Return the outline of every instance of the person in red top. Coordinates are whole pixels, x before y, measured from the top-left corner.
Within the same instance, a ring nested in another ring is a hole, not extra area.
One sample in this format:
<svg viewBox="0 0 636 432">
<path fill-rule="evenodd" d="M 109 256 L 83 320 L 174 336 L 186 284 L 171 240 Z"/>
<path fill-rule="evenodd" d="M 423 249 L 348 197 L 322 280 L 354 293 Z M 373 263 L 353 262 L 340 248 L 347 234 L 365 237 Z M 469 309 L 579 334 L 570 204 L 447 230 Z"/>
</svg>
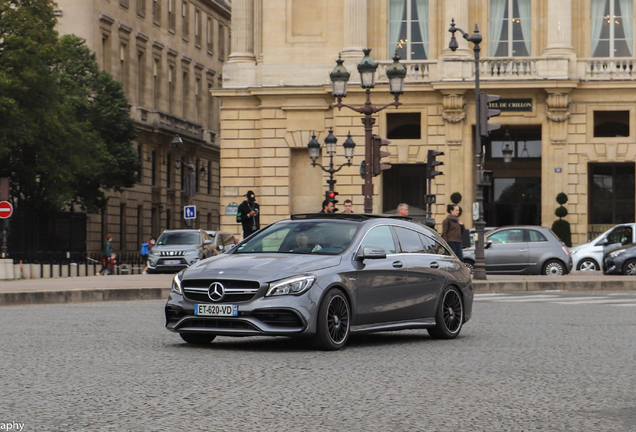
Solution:
<svg viewBox="0 0 636 432">
<path fill-rule="evenodd" d="M 108 275 L 113 275 L 116 264 L 116 254 L 114 253 L 113 252 L 107 262 L 108 270 Z"/>
</svg>

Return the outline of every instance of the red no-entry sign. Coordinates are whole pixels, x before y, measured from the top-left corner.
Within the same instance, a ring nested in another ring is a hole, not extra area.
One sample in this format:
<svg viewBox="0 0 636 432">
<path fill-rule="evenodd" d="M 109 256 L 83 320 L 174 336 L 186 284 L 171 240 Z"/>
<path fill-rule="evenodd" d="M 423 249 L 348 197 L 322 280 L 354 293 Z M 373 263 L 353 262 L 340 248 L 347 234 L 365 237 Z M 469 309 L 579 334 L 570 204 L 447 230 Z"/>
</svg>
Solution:
<svg viewBox="0 0 636 432">
<path fill-rule="evenodd" d="M 13 207 L 11 203 L 7 201 L 0 201 L 0 219 L 5 219 L 11 217 L 13 212 Z"/>
</svg>

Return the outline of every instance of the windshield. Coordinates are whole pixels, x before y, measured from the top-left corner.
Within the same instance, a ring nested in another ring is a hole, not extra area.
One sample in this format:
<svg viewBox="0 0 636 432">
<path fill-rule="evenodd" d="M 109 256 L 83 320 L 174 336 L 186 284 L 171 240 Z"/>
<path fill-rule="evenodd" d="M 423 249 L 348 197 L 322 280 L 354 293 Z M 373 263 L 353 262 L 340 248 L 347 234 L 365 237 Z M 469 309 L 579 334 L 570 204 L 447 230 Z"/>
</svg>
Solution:
<svg viewBox="0 0 636 432">
<path fill-rule="evenodd" d="M 194 244 L 198 245 L 201 244 L 200 234 L 196 232 L 163 232 L 157 241 L 157 245 L 175 245 Z"/>
<path fill-rule="evenodd" d="M 240 245 L 236 253 L 282 253 L 305 254 L 338 255 L 348 247 L 359 228 L 359 223 L 324 221 L 303 221 L 272 225 L 245 243 Z"/>
</svg>

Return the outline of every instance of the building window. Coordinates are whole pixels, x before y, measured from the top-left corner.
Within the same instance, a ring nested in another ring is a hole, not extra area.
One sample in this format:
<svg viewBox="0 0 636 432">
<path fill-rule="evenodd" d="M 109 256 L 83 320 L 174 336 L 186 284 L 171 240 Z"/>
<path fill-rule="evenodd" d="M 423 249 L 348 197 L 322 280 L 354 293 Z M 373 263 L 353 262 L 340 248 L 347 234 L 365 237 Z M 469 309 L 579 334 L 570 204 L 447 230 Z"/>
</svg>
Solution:
<svg viewBox="0 0 636 432">
<path fill-rule="evenodd" d="M 161 25 L 161 4 L 160 0 L 153 0 L 153 11 L 152 9 L 153 15 L 153 23 L 157 25 Z"/>
<path fill-rule="evenodd" d="M 489 56 L 506 57 L 530 56 L 531 50 L 531 0 L 490 0 L 489 37 Z"/>
<path fill-rule="evenodd" d="M 120 231 L 119 235 L 120 241 L 120 247 L 119 251 L 120 253 L 127 250 L 127 243 L 126 245 L 127 238 L 126 209 L 126 204 L 121 202 L 120 207 L 120 222 L 119 220 L 120 227 Z"/>
<path fill-rule="evenodd" d="M 120 80 L 122 83 L 124 92 L 127 93 L 129 89 L 128 78 L 128 73 L 127 50 L 127 44 L 120 44 L 119 56 L 120 64 Z"/>
<path fill-rule="evenodd" d="M 194 176 L 195 180 L 195 192 L 199 192 L 200 183 L 199 179 L 200 177 L 199 172 L 200 174 L 199 168 L 200 170 L 200 161 L 198 157 L 196 160 Z"/>
<path fill-rule="evenodd" d="M 189 76 L 187 71 L 183 71 L 182 76 L 182 114 L 183 118 L 188 118 L 189 94 Z"/>
<path fill-rule="evenodd" d="M 633 222 L 635 217 L 635 167 L 633 163 L 593 163 L 589 164 L 589 173 L 590 197 L 589 204 L 590 224 L 613 224 Z"/>
<path fill-rule="evenodd" d="M 421 139 L 421 113 L 387 113 L 386 117 L 387 125 L 387 139 Z"/>
<path fill-rule="evenodd" d="M 186 40 L 188 39 L 189 31 L 189 16 L 188 3 L 185 1 L 183 1 L 182 6 L 183 29 L 183 39 Z"/>
<path fill-rule="evenodd" d="M 594 111 L 594 137 L 626 137 L 630 136 L 630 111 Z"/>
<path fill-rule="evenodd" d="M 168 0 L 168 21 L 169 29 L 173 32 L 177 31 L 176 30 L 176 18 L 175 1 L 177 0 Z"/>
<path fill-rule="evenodd" d="M 111 56 L 110 47 L 110 39 L 108 34 L 102 34 L 102 67 L 104 71 L 110 72 L 110 54 Z"/>
<path fill-rule="evenodd" d="M 169 90 L 168 88 L 169 104 L 168 111 L 173 114 L 174 106 L 174 93 L 176 84 L 176 80 L 174 68 L 175 67 L 171 66 L 169 68 L 168 78 L 168 82 Z"/>
<path fill-rule="evenodd" d="M 207 187 L 208 195 L 211 195 L 212 193 L 212 162 L 210 161 L 208 161 L 207 168 Z"/>
<path fill-rule="evenodd" d="M 152 149 L 151 154 L 151 184 L 152 186 L 156 186 L 156 176 L 157 172 L 156 167 L 156 149 Z"/>
<path fill-rule="evenodd" d="M 145 106 L 145 86 L 146 78 L 145 51 L 141 50 L 137 52 L 138 67 L 137 94 L 137 102 L 139 106 Z"/>
<path fill-rule="evenodd" d="M 222 61 L 224 60 L 225 52 L 225 28 L 223 25 L 219 24 L 218 30 L 219 48 L 219 60 Z"/>
<path fill-rule="evenodd" d="M 207 21 L 206 36 L 207 50 L 209 54 L 213 54 L 213 31 L 212 18 L 208 16 Z"/>
<path fill-rule="evenodd" d="M 171 229 L 171 225 L 172 213 L 171 209 L 167 209 L 166 212 L 166 229 Z"/>
<path fill-rule="evenodd" d="M 143 209 L 143 205 L 139 205 L 137 208 L 137 245 L 141 245 L 143 241 Z"/>
<path fill-rule="evenodd" d="M 138 16 L 145 17 L 146 11 L 146 0 L 138 0 L 136 2 L 137 8 L 136 8 Z"/>
<path fill-rule="evenodd" d="M 428 0 L 389 0 L 389 30 L 388 35 L 389 39 L 388 44 L 389 50 L 388 57 L 390 58 L 394 56 L 396 49 L 401 59 L 408 60 L 420 60 L 429 58 L 429 13 Z"/>
<path fill-rule="evenodd" d="M 170 189 L 172 185 L 172 158 L 170 153 L 167 153 L 166 158 L 166 189 Z"/>
<path fill-rule="evenodd" d="M 120 4 L 123 8 L 128 9 L 129 7 L 129 0 L 120 0 Z"/>
<path fill-rule="evenodd" d="M 138 172 L 137 173 L 137 179 L 139 183 L 142 183 L 143 161 L 142 163 L 142 146 L 140 145 L 139 144 L 137 149 L 138 151 L 138 156 L 139 166 L 140 168 Z"/>
<path fill-rule="evenodd" d="M 153 67 L 153 106 L 156 110 L 159 106 L 160 88 L 160 59 L 156 58 L 155 57 Z"/>
<path fill-rule="evenodd" d="M 201 102 L 201 78 L 197 77 L 196 81 L 195 90 L 195 121 L 200 124 Z"/>
<path fill-rule="evenodd" d="M 591 20 L 590 25 L 591 41 L 590 50 L 592 57 L 633 57 L 634 17 L 634 4 L 632 0 L 591 0 Z"/>
<path fill-rule="evenodd" d="M 201 33 L 201 11 L 196 9 L 195 14 L 195 43 L 197 47 L 200 47 L 202 42 Z"/>
</svg>

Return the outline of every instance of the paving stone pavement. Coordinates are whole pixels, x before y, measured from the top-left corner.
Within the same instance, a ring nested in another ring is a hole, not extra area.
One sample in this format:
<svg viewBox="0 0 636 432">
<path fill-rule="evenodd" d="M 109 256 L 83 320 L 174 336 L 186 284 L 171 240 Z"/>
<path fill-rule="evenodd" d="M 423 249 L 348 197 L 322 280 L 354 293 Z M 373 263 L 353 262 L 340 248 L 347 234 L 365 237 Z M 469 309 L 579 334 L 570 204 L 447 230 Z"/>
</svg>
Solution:
<svg viewBox="0 0 636 432">
<path fill-rule="evenodd" d="M 2 308 L 0 342 L 2 349 L 0 422 L 23 422 L 25 431 L 395 431 L 636 431 L 636 392 L 634 366 L 636 355 L 636 315 L 632 308 L 620 308 L 599 304 L 558 304 L 542 301 L 516 302 L 488 301 L 479 293 L 472 320 L 468 322 L 458 340 L 433 341 L 425 331 L 391 332 L 354 337 L 343 351 L 322 353 L 286 338 L 219 338 L 207 347 L 189 346 L 164 328 L 163 301 L 139 301 L 17 306 Z M 609 296 L 614 293 L 592 292 L 589 297 Z M 523 298 L 544 293 L 509 294 Z"/>
</svg>

